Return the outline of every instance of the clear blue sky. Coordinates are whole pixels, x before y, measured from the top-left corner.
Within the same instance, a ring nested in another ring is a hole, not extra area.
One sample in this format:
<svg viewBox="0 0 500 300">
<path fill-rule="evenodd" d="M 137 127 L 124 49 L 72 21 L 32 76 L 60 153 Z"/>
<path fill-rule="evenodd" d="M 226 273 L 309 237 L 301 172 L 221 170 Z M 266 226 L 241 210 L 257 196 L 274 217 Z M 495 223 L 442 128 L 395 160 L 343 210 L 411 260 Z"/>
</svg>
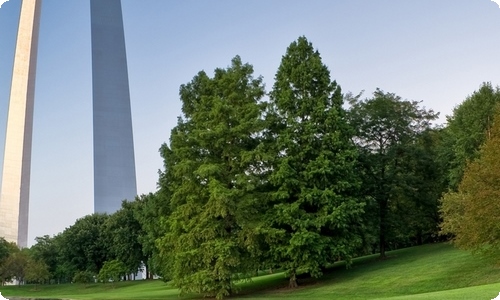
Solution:
<svg viewBox="0 0 500 300">
<path fill-rule="evenodd" d="M 272 86 L 275 73 L 287 46 L 301 35 L 305 35 L 319 51 L 344 92 L 358 93 L 363 89 L 368 97 L 377 87 L 410 100 L 423 100 L 426 107 L 441 112 L 441 119 L 485 81 L 500 85 L 500 8 L 490 0 L 426 0 L 412 1 L 390 0 L 257 0 L 248 1 L 220 0 L 215 1 L 175 0 L 122 0 L 128 60 L 136 161 L 138 193 L 147 193 L 156 190 L 157 172 L 163 165 L 157 149 L 168 140 L 170 132 L 181 112 L 178 91 L 181 84 L 189 82 L 198 71 L 204 70 L 211 74 L 214 68 L 228 66 L 232 57 L 237 55 L 254 66 L 256 76 L 263 75 L 268 91 Z M 30 245 L 36 236 L 56 234 L 93 210 L 91 62 L 89 1 L 44 0 L 42 8 L 36 89 L 32 163 L 29 238 Z M 20 0 L 10 0 L 2 5 L 0 12 L 0 150 L 3 146 Z"/>
</svg>

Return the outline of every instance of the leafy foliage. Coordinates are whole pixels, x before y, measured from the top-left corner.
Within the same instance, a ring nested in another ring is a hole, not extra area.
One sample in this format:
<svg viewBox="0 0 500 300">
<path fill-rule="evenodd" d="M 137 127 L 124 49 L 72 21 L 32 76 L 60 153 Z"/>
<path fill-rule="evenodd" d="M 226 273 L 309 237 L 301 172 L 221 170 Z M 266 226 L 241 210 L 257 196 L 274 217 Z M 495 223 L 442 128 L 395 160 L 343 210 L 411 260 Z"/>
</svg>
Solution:
<svg viewBox="0 0 500 300">
<path fill-rule="evenodd" d="M 86 284 L 95 282 L 94 276 L 95 276 L 92 272 L 88 271 L 80 271 L 76 272 L 72 280 L 72 282 L 77 283 L 82 283 Z"/>
<path fill-rule="evenodd" d="M 304 36 L 289 46 L 276 74 L 276 81 L 270 96 L 270 104 L 267 113 L 268 129 L 266 133 L 268 142 L 267 147 L 271 154 L 269 181 L 272 186 L 266 220 L 268 241 L 273 262 L 288 271 L 291 287 L 297 286 L 296 276 L 299 269 L 316 277 L 322 274 L 322 268 L 338 259 L 350 259 L 354 249 L 360 244 L 360 238 L 353 229 L 358 226 L 363 209 L 363 205 L 356 197 L 360 182 L 355 172 L 357 153 L 351 139 L 352 132 L 346 121 L 341 90 L 335 81 L 331 81 L 329 70 L 322 62 L 319 52 L 315 50 Z"/>
<path fill-rule="evenodd" d="M 441 210 L 443 221 L 441 225 L 443 233 L 452 235 L 454 243 L 460 248 L 491 254 L 498 258 L 500 254 L 499 250 L 500 242 L 500 225 L 498 221 L 500 213 L 500 190 L 499 186 L 500 178 L 500 114 L 497 110 L 492 128 L 486 142 L 480 149 L 478 158 L 470 163 L 465 170 L 463 178 L 456 192 L 452 191 L 443 196 Z"/>
<path fill-rule="evenodd" d="M 12 256 L 20 251 L 20 250 L 15 243 L 7 242 L 4 238 L 0 238 L 0 285 L 3 285 L 3 283 L 12 279 L 15 275 L 12 269 L 13 264 L 12 261 L 13 260 Z"/>
<path fill-rule="evenodd" d="M 120 281 L 122 276 L 124 276 L 127 272 L 127 266 L 122 262 L 118 260 L 112 260 L 110 261 L 106 261 L 100 271 L 99 270 L 98 279 L 99 281 L 105 283 L 109 281 L 116 282 Z"/>
<path fill-rule="evenodd" d="M 493 123 L 493 118 L 496 108 L 500 102 L 500 89 L 492 87 L 491 83 L 483 83 L 477 92 L 475 91 L 453 110 L 453 115 L 447 118 L 448 125 L 445 129 L 445 146 L 440 154 L 448 163 L 446 166 L 449 171 L 448 180 L 451 189 L 455 192 L 461 180 L 468 161 L 473 160 L 478 156 L 480 146 L 482 145 L 491 134 L 491 127 Z"/>
<path fill-rule="evenodd" d="M 25 275 L 24 279 L 29 282 L 36 283 L 40 284 L 46 282 L 50 279 L 50 276 L 49 267 L 42 261 L 31 259 L 29 259 L 25 270 Z"/>
<path fill-rule="evenodd" d="M 425 169 L 422 164 L 427 164 L 423 157 L 425 147 L 419 147 L 418 142 L 422 135 L 431 128 L 431 121 L 437 118 L 438 114 L 420 107 L 420 102 L 403 100 L 395 94 L 386 93 L 378 89 L 374 93 L 373 98 L 362 100 L 358 97 L 351 97 L 350 102 L 349 118 L 351 126 L 356 130 L 354 141 L 358 146 L 360 154 L 360 165 L 363 176 L 363 195 L 368 196 L 375 201 L 376 206 L 367 208 L 371 213 L 372 218 L 377 217 L 380 255 L 384 258 L 390 232 L 404 223 L 409 214 L 401 215 L 402 210 L 397 207 L 409 208 L 408 202 L 413 206 L 420 206 L 424 201 L 433 199 L 415 198 L 416 192 L 421 193 L 421 186 L 425 181 L 426 176 L 432 175 L 432 164 Z M 403 217 L 397 226 L 392 226 L 391 222 L 398 216 Z M 435 204 L 439 196 L 434 196 Z"/>
<path fill-rule="evenodd" d="M 183 293 L 196 292 L 221 298 L 232 293 L 234 280 L 245 277 L 257 268 L 257 261 L 253 223 L 259 203 L 254 173 L 259 164 L 254 152 L 259 143 L 258 135 L 263 129 L 260 100 L 264 94 L 262 80 L 253 78 L 253 67 L 242 63 L 240 57 L 235 57 L 228 69 L 216 69 L 213 79 L 201 72 L 189 83 L 180 87 L 183 115 L 171 133 L 170 146 L 162 146 L 166 169 L 166 176 L 170 178 L 169 185 L 163 192 L 168 195 L 171 212 L 166 219 L 164 225 L 165 234 L 158 242 L 161 257 L 164 262 L 164 272 Z"/>
<path fill-rule="evenodd" d="M 108 217 L 103 226 L 104 233 L 110 240 L 108 257 L 112 257 L 122 262 L 126 267 L 129 274 L 136 273 L 141 266 L 142 262 L 146 260 L 143 251 L 139 238 L 142 233 L 142 229 L 140 223 L 134 216 L 135 206 L 139 205 L 139 202 L 131 202 L 123 201 L 120 209 Z"/>
<path fill-rule="evenodd" d="M 165 274 L 162 273 L 159 256 L 159 251 L 156 245 L 156 240 L 160 238 L 163 233 L 161 225 L 161 220 L 163 216 L 168 216 L 169 206 L 166 202 L 167 198 L 162 192 L 167 188 L 168 184 L 162 184 L 161 175 L 160 176 L 160 185 L 162 188 L 156 193 L 150 193 L 146 195 L 141 195 L 135 198 L 134 213 L 134 217 L 140 225 L 141 229 L 137 237 L 137 241 L 141 244 L 144 261 L 146 268 L 146 273 L 149 280 L 152 276 L 152 274 L 156 274 L 165 277 Z"/>
<path fill-rule="evenodd" d="M 22 251 L 18 249 L 18 250 L 11 253 L 5 261 L 2 266 L 1 273 L 1 277 L 5 280 L 16 279 L 19 285 L 24 281 L 28 264 L 29 262 L 29 257 L 26 251 Z"/>
<path fill-rule="evenodd" d="M 72 278 L 75 272 L 87 270 L 95 274 L 97 274 L 102 267 L 104 263 L 108 258 L 111 239 L 105 235 L 104 225 L 109 217 L 107 214 L 99 214 L 95 214 L 89 215 L 77 220 L 75 224 L 66 229 L 62 234 L 60 244 L 59 243 L 61 259 L 63 263 L 61 267 L 66 268 L 71 273 L 69 278 Z"/>
<path fill-rule="evenodd" d="M 7 241 L 4 238 L 0 237 L 0 263 L 8 257 L 11 251 L 10 252 L 11 247 Z"/>
<path fill-rule="evenodd" d="M 35 239 L 36 243 L 30 249 L 30 255 L 33 259 L 37 261 L 42 262 L 47 266 L 50 277 L 55 279 L 57 272 L 56 272 L 58 264 L 58 247 L 55 239 L 47 235 L 42 236 L 44 237 L 36 237 Z"/>
</svg>

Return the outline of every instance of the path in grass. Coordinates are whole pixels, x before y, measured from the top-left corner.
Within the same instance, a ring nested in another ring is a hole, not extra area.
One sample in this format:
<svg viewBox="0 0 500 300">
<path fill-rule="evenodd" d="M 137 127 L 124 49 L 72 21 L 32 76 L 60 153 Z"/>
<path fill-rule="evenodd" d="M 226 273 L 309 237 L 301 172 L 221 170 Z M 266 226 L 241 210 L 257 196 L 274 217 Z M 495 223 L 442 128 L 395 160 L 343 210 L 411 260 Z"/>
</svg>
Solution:
<svg viewBox="0 0 500 300">
<path fill-rule="evenodd" d="M 388 260 L 378 261 L 376 255 L 356 259 L 352 268 L 346 270 L 342 264 L 338 264 L 320 280 L 308 280 L 296 290 L 286 288 L 288 282 L 282 273 L 258 277 L 251 282 L 240 284 L 241 289 L 240 294 L 230 299 L 338 299 L 388 299 L 393 300 L 408 299 L 412 300 L 429 299 L 493 299 L 500 291 L 500 284 L 490 284 L 500 282 L 500 269 L 487 260 L 456 249 L 447 244 L 434 244 L 388 252 Z M 72 299 L 119 299 L 123 300 L 142 299 L 192 299 L 197 297 L 178 297 L 178 291 L 159 281 L 121 282 L 114 287 L 110 284 L 94 284 L 87 286 L 79 285 L 41 286 L 39 291 L 32 291 L 33 287 L 28 286 L 16 287 L 0 287 L 0 291 L 8 298 L 12 296 L 45 297 Z M 474 288 L 460 289 L 474 286 Z"/>
</svg>

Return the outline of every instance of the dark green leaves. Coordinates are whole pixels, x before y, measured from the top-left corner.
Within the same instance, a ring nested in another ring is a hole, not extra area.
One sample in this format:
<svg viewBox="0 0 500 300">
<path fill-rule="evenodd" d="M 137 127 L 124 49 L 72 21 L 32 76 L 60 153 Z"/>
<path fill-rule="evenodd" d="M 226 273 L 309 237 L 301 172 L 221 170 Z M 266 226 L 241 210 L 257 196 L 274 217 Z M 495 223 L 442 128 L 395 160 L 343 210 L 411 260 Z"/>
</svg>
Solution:
<svg viewBox="0 0 500 300">
<path fill-rule="evenodd" d="M 390 241 L 394 243 L 395 229 L 407 226 L 409 214 L 401 213 L 412 205 L 419 207 L 423 201 L 435 201 L 439 197 L 439 193 L 430 197 L 421 198 L 415 197 L 423 187 L 425 182 L 436 182 L 434 169 L 430 168 L 426 172 L 422 172 L 416 168 L 429 162 L 424 155 L 428 151 L 418 145 L 423 141 L 423 135 L 430 131 L 431 121 L 437 118 L 437 114 L 432 111 L 421 108 L 419 102 L 403 100 L 398 96 L 377 89 L 372 98 L 361 100 L 357 97 L 350 99 L 349 122 L 356 131 L 354 138 L 359 150 L 359 169 L 363 179 L 363 195 L 372 199 L 376 202 L 376 206 L 369 207 L 369 214 L 365 216 L 379 226 L 374 235 L 378 235 L 378 241 L 381 257 L 385 257 L 385 251 Z M 365 223 L 372 222 L 366 219 Z M 407 229 L 404 234 L 409 234 Z"/>
<path fill-rule="evenodd" d="M 177 127 L 172 130 L 170 147 L 164 145 L 161 151 L 164 155 L 166 172 L 161 175 L 166 179 L 163 189 L 170 199 L 169 213 L 164 224 L 165 233 L 159 241 L 160 252 L 164 263 L 164 271 L 183 292 L 196 292 L 221 298 L 230 294 L 233 288 L 233 281 L 240 276 L 244 277 L 258 268 L 254 245 L 251 226 L 258 215 L 254 213 L 259 204 L 259 193 L 255 188 L 260 185 L 254 172 L 260 164 L 256 159 L 259 136 L 263 129 L 264 123 L 261 117 L 263 106 L 260 100 L 264 94 L 261 78 L 253 78 L 253 68 L 236 57 L 228 69 L 216 69 L 211 79 L 202 71 L 188 84 L 181 86 L 180 92 L 184 115 L 179 120 Z"/>
<path fill-rule="evenodd" d="M 349 259 L 360 240 L 349 227 L 357 225 L 363 206 L 355 196 L 359 185 L 359 180 L 355 173 L 355 166 L 357 154 L 351 139 L 352 132 L 347 124 L 342 106 L 343 101 L 340 89 L 335 82 L 330 80 L 330 75 L 319 54 L 305 38 L 301 37 L 289 46 L 276 75 L 276 81 L 270 94 L 271 102 L 267 113 L 268 129 L 267 149 L 271 153 L 269 181 L 272 185 L 270 193 L 271 200 L 266 218 L 270 239 L 269 247 L 276 264 L 288 270 L 290 277 L 290 286 L 296 286 L 295 277 L 298 270 L 317 276 L 321 275 L 321 269 L 337 258 Z"/>
</svg>

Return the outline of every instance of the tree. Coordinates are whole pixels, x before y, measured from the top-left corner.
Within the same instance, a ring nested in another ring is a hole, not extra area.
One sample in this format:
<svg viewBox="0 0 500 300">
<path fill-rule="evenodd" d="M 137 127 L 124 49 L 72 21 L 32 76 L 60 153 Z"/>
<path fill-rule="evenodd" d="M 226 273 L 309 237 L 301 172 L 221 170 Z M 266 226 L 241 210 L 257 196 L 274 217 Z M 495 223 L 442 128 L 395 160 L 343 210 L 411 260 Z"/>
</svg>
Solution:
<svg viewBox="0 0 500 300">
<path fill-rule="evenodd" d="M 443 220 L 441 226 L 443 234 L 450 234 L 455 245 L 460 248 L 492 255 L 498 260 L 500 256 L 500 224 L 497 219 L 500 214 L 500 188 L 499 184 L 500 180 L 500 111 L 496 110 L 493 125 L 486 141 L 480 149 L 478 158 L 468 164 L 457 191 L 450 191 L 443 197 L 440 210 Z"/>
<path fill-rule="evenodd" d="M 401 201 L 419 200 L 412 196 L 419 188 L 417 182 L 419 178 L 415 172 L 415 168 L 425 161 L 416 153 L 419 137 L 431 128 L 431 121 L 437 118 L 438 114 L 420 107 L 420 102 L 404 100 L 392 93 L 386 93 L 378 89 L 374 93 L 373 98 L 362 100 L 358 97 L 350 97 L 349 122 L 356 131 L 354 141 L 358 145 L 360 166 L 363 176 L 363 194 L 374 200 L 375 207 L 367 207 L 367 211 L 372 212 L 377 218 L 380 256 L 384 258 L 388 240 L 388 235 L 397 227 L 390 224 L 394 216 L 401 216 L 398 206 L 402 208 Z"/>
<path fill-rule="evenodd" d="M 351 140 L 352 131 L 347 123 L 340 86 L 330 79 L 330 72 L 322 62 L 319 52 L 314 50 L 312 44 L 303 36 L 288 47 L 276 74 L 267 114 L 268 129 L 265 133 L 270 154 L 269 180 L 271 188 L 265 228 L 272 258 L 278 265 L 286 270 L 290 280 L 290 287 L 297 287 L 297 271 L 306 272 L 316 277 L 321 276 L 323 268 L 339 259 L 349 260 L 354 251 L 360 244 L 360 238 L 355 229 L 359 226 L 364 204 L 356 197 L 360 182 L 355 170 L 357 151 Z"/>
<path fill-rule="evenodd" d="M 58 255 L 59 255 L 57 246 L 55 242 L 55 238 L 47 235 L 43 235 L 45 236 L 35 238 L 36 242 L 30 249 L 30 253 L 31 257 L 33 257 L 35 261 L 43 262 L 47 267 L 51 278 L 55 278 L 58 262 Z"/>
<path fill-rule="evenodd" d="M 20 251 L 16 244 L 11 242 L 7 242 L 4 238 L 0 238 L 0 285 L 3 285 L 7 281 L 11 280 L 13 275 L 10 269 L 11 262 L 8 260 L 11 255 Z"/>
<path fill-rule="evenodd" d="M 77 272 L 76 272 L 72 280 L 73 283 L 81 283 L 85 284 L 94 283 L 95 281 L 95 274 L 89 271 L 79 271 Z"/>
<path fill-rule="evenodd" d="M 73 278 L 75 272 L 88 270 L 96 275 L 108 259 L 111 240 L 110 237 L 106 236 L 107 231 L 105 230 L 104 225 L 109 216 L 105 214 L 94 213 L 96 214 L 89 215 L 77 220 L 73 225 L 65 229 L 61 235 L 61 239 L 58 244 L 61 253 L 60 260 L 60 265 L 67 271 L 73 271 L 68 278 Z"/>
<path fill-rule="evenodd" d="M 134 217 L 134 207 L 140 203 L 123 201 L 120 209 L 111 215 L 109 217 L 104 224 L 105 235 L 111 239 L 111 242 L 109 246 L 109 256 L 121 261 L 126 266 L 128 274 L 135 274 L 141 266 L 145 258 L 139 238 L 142 229 L 140 224 Z"/>
<path fill-rule="evenodd" d="M 495 109 L 500 102 L 500 90 L 498 87 L 494 88 L 490 83 L 483 83 L 480 87 L 478 91 L 475 91 L 453 110 L 453 115 L 447 118 L 447 126 L 444 133 L 445 137 L 445 144 L 440 154 L 447 163 L 448 177 L 449 185 L 452 190 L 456 191 L 459 184 L 462 179 L 463 173 L 468 161 L 475 159 L 478 155 L 480 147 L 490 135 Z"/>
<path fill-rule="evenodd" d="M 111 280 L 113 283 L 116 282 L 120 281 L 122 276 L 126 275 L 128 271 L 126 265 L 122 262 L 118 260 L 113 260 L 109 261 L 106 261 L 103 266 L 99 272 L 98 276 L 98 280 L 104 283 L 105 283 Z"/>
<path fill-rule="evenodd" d="M 134 217 L 140 225 L 141 229 L 137 238 L 142 247 L 142 251 L 146 268 L 146 275 L 147 279 L 152 279 L 154 274 L 155 274 L 165 277 L 166 274 L 162 274 L 158 248 L 156 246 L 156 240 L 160 238 L 165 233 L 162 229 L 161 222 L 162 218 L 167 218 L 169 215 L 169 211 L 168 196 L 165 195 L 165 191 L 168 187 L 170 181 L 162 179 L 164 172 L 161 172 L 159 182 L 160 190 L 155 193 L 151 193 L 144 195 L 137 196 L 133 207 L 134 213 Z M 162 146 L 161 152 L 164 151 Z"/>
<path fill-rule="evenodd" d="M 202 71 L 189 83 L 181 86 L 180 93 L 183 115 L 171 133 L 170 146 L 164 145 L 162 149 L 166 167 L 165 174 L 170 180 L 161 192 L 168 195 L 169 215 L 163 223 L 164 234 L 158 242 L 165 274 L 182 293 L 194 292 L 221 298 L 230 294 L 234 289 L 233 281 L 243 277 L 247 277 L 257 269 L 258 261 L 255 239 L 254 220 L 258 215 L 255 211 L 259 204 L 259 198 L 255 190 L 254 169 L 259 166 L 254 152 L 259 143 L 258 135 L 264 129 L 261 115 L 263 108 L 259 102 L 265 93 L 261 78 L 254 78 L 252 65 L 242 63 L 240 57 L 235 57 L 228 69 L 216 69 L 212 78 Z"/>
<path fill-rule="evenodd" d="M 72 254 L 68 249 L 70 245 L 67 244 L 67 239 L 64 231 L 54 236 L 52 240 L 53 245 L 57 252 L 56 256 L 56 260 L 55 269 L 53 275 L 54 280 L 58 283 L 70 283 L 78 270 L 72 259 L 71 260 Z M 50 265 L 49 268 L 50 271 Z"/>
<path fill-rule="evenodd" d="M 43 283 L 49 280 L 50 278 L 50 274 L 48 266 L 42 261 L 35 260 L 31 258 L 29 258 L 27 263 L 25 271 L 25 275 L 24 279 L 29 282 L 39 284 Z"/>
<path fill-rule="evenodd" d="M 24 281 L 28 263 L 29 257 L 26 250 L 23 251 L 19 250 L 10 254 L 3 265 L 1 273 L 3 279 L 16 279 L 19 285 Z"/>
<path fill-rule="evenodd" d="M 0 237 L 0 263 L 9 256 L 11 247 L 10 248 L 9 242 L 7 242 L 4 238 Z"/>
</svg>

